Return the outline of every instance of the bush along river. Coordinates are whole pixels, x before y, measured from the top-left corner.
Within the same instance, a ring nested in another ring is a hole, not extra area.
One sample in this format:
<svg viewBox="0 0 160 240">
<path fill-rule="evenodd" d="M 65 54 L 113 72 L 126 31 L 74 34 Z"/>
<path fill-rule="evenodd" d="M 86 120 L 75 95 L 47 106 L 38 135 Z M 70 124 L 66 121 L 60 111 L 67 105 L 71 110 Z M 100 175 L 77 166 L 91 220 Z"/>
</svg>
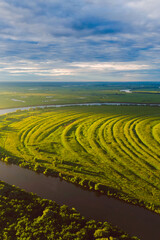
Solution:
<svg viewBox="0 0 160 240">
<path fill-rule="evenodd" d="M 131 235 L 135 235 L 142 240 L 149 240 L 153 239 L 156 240 L 160 239 L 160 216 L 155 213 L 138 206 L 132 205 L 116 199 L 107 197 L 107 196 L 97 193 L 94 191 L 89 191 L 71 183 L 69 183 L 59 178 L 47 176 L 32 171 L 12 164 L 10 165 L 0 162 L 0 179 L 8 183 L 24 189 L 26 191 L 35 193 L 41 197 L 53 200 L 62 205 L 64 204 L 70 207 L 74 207 L 83 215 L 87 218 L 94 219 L 100 221 L 107 221 L 114 225 L 116 225 Z M 0 114 L 4 114 L 18 110 L 29 109 L 29 108 L 17 108 L 13 109 L 6 109 L 0 110 Z"/>
</svg>

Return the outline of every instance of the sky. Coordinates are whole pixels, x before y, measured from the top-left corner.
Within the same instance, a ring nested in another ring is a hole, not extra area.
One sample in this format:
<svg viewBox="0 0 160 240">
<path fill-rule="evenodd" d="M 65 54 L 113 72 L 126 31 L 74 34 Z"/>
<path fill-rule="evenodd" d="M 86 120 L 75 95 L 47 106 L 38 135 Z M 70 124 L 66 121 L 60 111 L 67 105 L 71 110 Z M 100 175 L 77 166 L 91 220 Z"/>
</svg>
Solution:
<svg viewBox="0 0 160 240">
<path fill-rule="evenodd" d="M 160 0 L 154 0 L 66 0 L 0 0 L 0 81 L 101 81 L 160 81 Z"/>
</svg>

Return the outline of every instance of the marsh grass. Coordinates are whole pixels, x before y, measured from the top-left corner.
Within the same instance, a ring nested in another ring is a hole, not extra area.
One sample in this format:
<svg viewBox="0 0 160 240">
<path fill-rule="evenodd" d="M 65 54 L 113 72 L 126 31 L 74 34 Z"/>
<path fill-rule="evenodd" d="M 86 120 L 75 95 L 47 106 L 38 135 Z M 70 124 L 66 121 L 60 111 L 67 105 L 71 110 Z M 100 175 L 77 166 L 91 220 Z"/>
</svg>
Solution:
<svg viewBox="0 0 160 240">
<path fill-rule="evenodd" d="M 67 180 L 76 182 L 91 189 L 97 189 L 99 183 L 99 191 L 104 192 L 110 195 L 118 193 L 120 197 L 133 203 L 141 203 L 147 207 L 158 212 L 160 211 L 160 200 L 159 198 L 160 184 L 159 172 L 160 168 L 160 156 L 159 152 L 160 142 L 160 117 L 158 107 L 148 107 L 132 106 L 128 107 L 122 106 L 96 106 L 88 107 L 84 106 L 82 107 L 70 107 L 58 109 L 43 109 L 28 111 L 21 111 L 1 117 L 0 132 L 0 137 L 1 159 L 7 162 L 12 162 L 17 163 L 21 166 L 30 168 L 38 172 L 44 172 L 44 174 L 60 173 L 60 176 Z"/>
</svg>

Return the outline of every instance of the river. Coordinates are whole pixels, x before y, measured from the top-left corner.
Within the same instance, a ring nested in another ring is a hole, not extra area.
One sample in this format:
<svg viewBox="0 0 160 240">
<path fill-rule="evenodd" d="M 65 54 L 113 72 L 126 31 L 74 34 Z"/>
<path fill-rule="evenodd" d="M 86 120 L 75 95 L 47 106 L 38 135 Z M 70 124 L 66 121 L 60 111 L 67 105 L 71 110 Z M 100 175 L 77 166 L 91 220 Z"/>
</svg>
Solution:
<svg viewBox="0 0 160 240">
<path fill-rule="evenodd" d="M 24 107 L 11 108 L 5 109 L 0 109 L 0 115 L 7 113 L 14 112 L 18 110 L 28 110 L 32 108 L 43 108 L 48 107 L 46 108 L 53 107 L 57 108 L 61 107 L 65 107 L 80 106 L 147 106 L 156 107 L 160 107 L 160 104 L 158 103 L 126 103 L 116 102 L 110 103 L 106 102 L 108 103 L 88 103 L 66 104 L 61 104 L 45 105 L 34 106 Z"/>
<path fill-rule="evenodd" d="M 60 204 L 65 204 L 70 207 L 74 207 L 83 215 L 87 218 L 89 218 L 101 221 L 107 221 L 119 227 L 128 233 L 132 235 L 138 236 L 142 240 L 160 240 L 160 217 L 159 215 L 140 207 L 128 204 L 122 201 L 99 194 L 93 191 L 89 191 L 82 188 L 73 184 L 60 179 L 61 178 L 47 177 L 42 174 L 38 174 L 35 172 L 20 167 L 15 165 L 8 165 L 3 162 L 0 162 L 0 179 L 10 184 L 17 186 L 26 190 L 26 191 L 35 193 L 41 197 L 53 200 Z M 0 114 L 3 114 L 15 111 L 19 109 L 23 110 L 31 107 L 22 108 L 6 109 L 0 110 Z M 58 107 L 63 106 L 67 106 L 65 105 L 58 105 Z M 44 107 L 43 105 L 38 107 Z"/>
</svg>

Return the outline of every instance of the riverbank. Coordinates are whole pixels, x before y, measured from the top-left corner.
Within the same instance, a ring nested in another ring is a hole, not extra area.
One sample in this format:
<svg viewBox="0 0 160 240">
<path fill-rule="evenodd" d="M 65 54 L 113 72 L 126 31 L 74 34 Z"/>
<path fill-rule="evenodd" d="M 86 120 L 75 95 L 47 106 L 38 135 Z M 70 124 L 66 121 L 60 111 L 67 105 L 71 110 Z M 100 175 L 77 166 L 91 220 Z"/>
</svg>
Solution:
<svg viewBox="0 0 160 240">
<path fill-rule="evenodd" d="M 36 173 L 27 169 L 21 168 L 15 165 L 7 165 L 0 161 L 0 175 L 2 180 L 10 184 L 13 184 L 20 187 L 28 192 L 32 192 L 43 198 L 52 200 L 57 202 L 61 205 L 65 204 L 70 208 L 75 207 L 89 222 L 89 219 L 93 219 L 97 221 L 105 222 L 107 221 L 117 226 L 127 232 L 131 235 L 137 235 L 142 240 L 158 239 L 160 233 L 159 229 L 160 219 L 159 215 L 153 213 L 149 211 L 142 208 L 131 205 L 112 198 L 108 198 L 104 195 L 89 191 L 79 187 L 74 184 L 68 183 L 65 181 L 59 179 L 61 178 L 46 177 L 44 174 Z"/>
<path fill-rule="evenodd" d="M 1 159 L 6 162 L 18 164 L 19 166 L 31 169 L 38 172 L 42 172 L 47 175 L 57 175 L 68 181 L 78 184 L 87 188 L 96 190 L 109 196 L 113 196 L 131 203 L 148 208 L 159 213 L 158 198 L 156 203 L 154 198 L 149 201 L 150 195 L 144 198 L 145 191 L 149 186 L 143 188 L 144 193 L 139 192 L 139 197 L 136 197 L 135 180 L 135 176 L 138 181 L 142 179 L 139 185 L 146 184 L 150 179 L 144 180 L 145 175 L 148 176 L 148 171 L 155 179 L 153 186 L 158 180 L 157 171 L 150 171 L 159 165 L 151 164 L 145 159 L 153 155 L 153 160 L 158 157 L 156 152 L 151 147 L 151 143 L 148 149 L 140 145 L 136 135 L 134 137 L 130 127 L 130 123 L 138 122 L 143 123 L 144 119 L 149 119 L 146 121 L 153 121 L 153 116 L 157 125 L 158 118 L 157 111 L 158 107 L 145 106 L 91 106 L 77 105 L 73 107 L 66 105 L 69 107 L 45 108 L 36 108 L 29 111 L 12 114 L 7 115 L 2 122 L 2 134 L 1 147 L 5 149 L 1 151 Z M 125 135 L 121 129 L 121 134 L 116 140 L 113 134 L 119 135 L 118 128 L 125 126 Z M 54 129 L 56 130 L 55 134 L 51 139 L 47 139 L 54 134 Z M 10 129 L 17 129 L 18 134 Z M 133 185 L 134 195 L 131 187 L 131 183 Z M 106 129 L 108 136 L 104 136 Z M 119 179 L 119 182 L 115 182 L 115 178 Z M 9 128 L 9 134 L 5 131 Z M 40 141 L 36 142 L 40 135 Z M 127 190 L 130 183 L 130 191 Z M 6 111 L 13 111 L 12 108 Z M 31 139 L 33 134 L 35 139 Z M 11 139 L 15 139 L 14 144 Z M 140 152 L 136 152 L 136 147 Z M 114 132 L 111 130 L 114 126 Z M 107 178 L 109 174 L 111 179 Z M 158 186 L 155 186 L 155 192 Z M 141 171 L 142 166 L 144 173 Z M 86 159 L 90 159 L 89 163 Z M 140 171 L 141 175 L 137 175 Z M 85 128 L 85 125 L 90 126 Z"/>
<path fill-rule="evenodd" d="M 84 217 L 79 214 L 74 208 L 70 209 L 65 205 L 61 206 L 54 202 L 50 200 L 43 199 L 31 193 L 28 193 L 14 186 L 9 185 L 1 181 L 0 182 L 0 238 L 5 240 L 6 239 L 10 239 L 14 240 L 18 239 L 27 238 L 34 240 L 47 239 L 52 239 L 56 240 L 60 239 L 67 240 L 75 239 L 82 240 L 93 240 L 103 238 L 112 240 L 113 239 L 124 239 L 126 240 L 139 239 L 135 237 L 130 237 L 125 233 L 117 228 L 112 226 L 106 222 L 103 223 L 92 220 L 87 221 Z"/>
<path fill-rule="evenodd" d="M 148 103 L 126 102 L 93 102 L 89 102 L 87 103 L 82 103 L 64 104 L 55 104 L 37 105 L 30 105 L 26 107 L 22 107 L 6 108 L 0 108 L 0 115 L 2 111 L 3 113 L 3 109 L 6 113 L 14 112 L 18 110 L 28 110 L 34 108 L 32 109 L 39 108 L 53 108 L 66 107 L 83 106 L 147 106 L 156 107 L 160 107 L 160 103 Z"/>
<path fill-rule="evenodd" d="M 63 171 L 61 169 L 60 177 L 64 178 L 70 181 L 76 182 L 87 187 L 102 191 L 106 190 L 106 193 L 114 195 L 118 192 L 116 189 L 112 188 L 108 188 L 104 185 L 98 182 L 96 182 L 89 180 L 76 177 L 77 173 L 75 176 L 67 174 Z M 13 158 L 10 156 L 5 155 L 3 158 L 6 162 L 12 162 L 20 164 L 20 166 L 26 167 L 27 168 L 31 168 L 35 171 L 42 172 L 46 174 L 47 175 L 51 174 L 55 175 L 59 175 L 59 172 L 57 171 L 59 168 L 55 171 L 55 170 L 48 167 L 47 168 L 43 166 L 40 163 L 44 162 L 42 161 L 36 160 L 36 165 L 31 162 L 26 161 L 23 161 L 19 159 Z M 7 118 L 7 125 L 10 126 L 8 120 L 9 121 L 11 121 L 12 125 L 11 124 L 12 129 L 7 127 L 4 131 L 13 129 L 14 123 L 14 121 L 16 125 L 18 118 L 11 114 L 10 114 L 3 117 Z M 35 111 L 27 112 L 25 113 L 28 118 L 30 112 L 32 118 L 34 119 L 34 116 L 37 116 L 37 110 L 33 110 Z M 92 113 L 93 109 L 95 112 L 95 107 L 91 106 L 84 111 L 88 113 L 89 108 Z M 98 108 L 99 113 L 100 112 L 104 112 L 104 108 L 106 109 L 105 105 L 100 107 L 102 108 Z M 18 112 L 17 111 L 16 116 L 20 115 L 21 117 L 23 116 L 23 112 Z M 65 128 L 69 128 L 72 124 L 64 124 Z M 58 162 L 58 164 L 62 164 L 59 166 L 63 166 L 66 162 Z M 128 105 L 127 109 L 129 109 L 127 111 L 132 109 L 132 114 L 133 112 L 133 105 L 131 109 Z M 114 111 L 116 110 L 111 107 L 106 108 Z M 154 110 L 155 114 L 157 114 L 156 108 L 150 108 Z M 75 121 L 73 121 L 69 120 L 69 123 L 75 124 Z M 118 108 L 120 113 L 122 109 L 118 106 L 117 105 L 117 110 Z M 134 107 L 134 111 L 137 112 L 138 107 Z M 48 126 L 46 121 L 46 117 L 44 118 L 45 120 L 46 126 Z M 124 112 L 125 106 L 123 106 L 123 114 Z M 146 108 L 146 112 L 148 117 L 148 111 Z M 68 112 L 69 108 L 66 109 L 68 116 Z M 84 214 L 88 207 L 88 205 L 85 209 Z M 53 111 L 51 108 L 49 114 Z M 83 112 L 85 107 L 87 106 L 83 106 Z M 40 149 L 36 149 L 41 153 Z M 56 112 L 56 118 L 58 113 L 59 112 Z M 30 120 L 31 123 L 33 123 L 33 120 Z M 46 108 L 44 112 L 48 111 Z M 111 212 L 111 217 L 113 214 L 113 212 Z M 139 223 L 137 227 L 141 225 Z M 65 107 L 64 109 L 63 107 L 63 113 L 64 111 Z M 157 216 L 159 220 L 159 216 L 157 215 Z M 150 228 L 148 227 L 150 226 L 146 227 L 144 228 Z M 42 117 L 39 118 L 42 120 Z M 135 223 L 138 220 L 136 219 Z M 79 110 L 81 112 L 80 107 Z M 14 136 L 14 140 L 16 140 L 15 138 Z M 122 220 L 121 218 L 120 223 Z M 119 224 L 116 223 L 118 226 Z M 25 126 L 27 126 L 26 123 Z M 101 205 L 101 204 L 102 203 L 98 204 Z M 104 211 L 104 209 L 101 210 Z M 151 229 L 153 229 L 152 226 Z M 156 230 L 153 231 L 156 232 Z M 150 107 L 145 107 L 148 108 Z M 41 131 L 44 132 L 46 131 Z M 72 196 L 73 192 L 71 195 Z M 120 208 L 122 207 L 117 207 Z M 106 212 L 105 215 L 106 217 Z M 154 224 L 154 219 L 153 222 Z M 126 221 L 125 224 L 126 226 Z M 131 225 L 132 226 L 133 222 Z"/>
</svg>

